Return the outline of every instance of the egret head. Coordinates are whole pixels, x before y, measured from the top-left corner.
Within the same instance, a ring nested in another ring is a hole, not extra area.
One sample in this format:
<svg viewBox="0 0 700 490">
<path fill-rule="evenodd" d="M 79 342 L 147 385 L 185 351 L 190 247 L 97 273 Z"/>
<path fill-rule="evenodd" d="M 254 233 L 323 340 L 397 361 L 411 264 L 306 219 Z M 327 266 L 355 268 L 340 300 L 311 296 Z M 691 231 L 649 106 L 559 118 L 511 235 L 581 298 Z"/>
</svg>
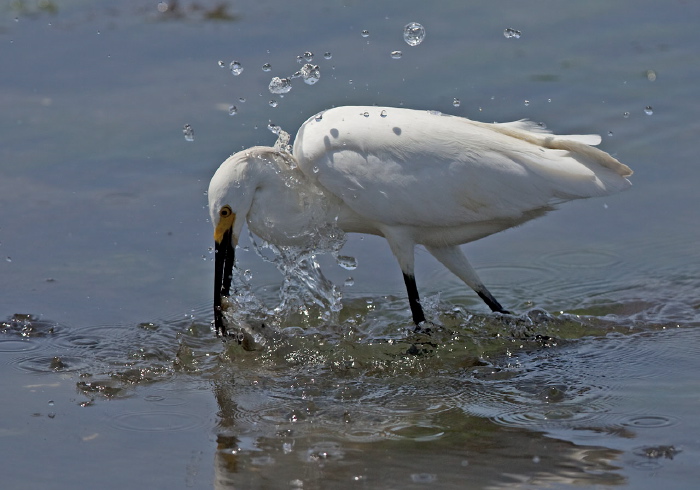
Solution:
<svg viewBox="0 0 700 490">
<path fill-rule="evenodd" d="M 280 153 L 276 149 L 265 147 L 254 147 L 235 154 L 223 162 L 212 178 L 208 189 L 209 211 L 214 230 L 215 250 L 215 269 L 214 308 L 215 324 L 217 335 L 221 336 L 227 334 L 223 320 L 222 297 L 229 295 L 235 258 L 235 249 L 243 227 L 247 220 L 255 198 L 267 176 L 266 169 L 270 167 L 270 162 L 275 162 Z"/>
</svg>

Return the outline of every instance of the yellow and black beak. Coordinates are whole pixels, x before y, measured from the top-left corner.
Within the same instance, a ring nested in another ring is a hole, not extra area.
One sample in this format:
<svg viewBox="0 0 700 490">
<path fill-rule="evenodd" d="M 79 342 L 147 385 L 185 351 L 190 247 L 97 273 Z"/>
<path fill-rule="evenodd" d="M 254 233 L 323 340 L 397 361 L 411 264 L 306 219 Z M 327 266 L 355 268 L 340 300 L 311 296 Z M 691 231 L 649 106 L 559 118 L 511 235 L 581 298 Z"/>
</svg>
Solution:
<svg viewBox="0 0 700 490">
<path fill-rule="evenodd" d="M 222 296 L 229 296 L 232 278 L 233 269 L 235 258 L 235 252 L 233 232 L 233 225 L 235 221 L 235 215 L 228 206 L 224 206 L 220 212 L 220 220 L 216 227 L 214 234 L 215 244 L 215 273 L 214 296 L 214 316 L 216 335 L 220 337 L 226 336 L 227 331 L 224 322 L 222 306 Z"/>
</svg>

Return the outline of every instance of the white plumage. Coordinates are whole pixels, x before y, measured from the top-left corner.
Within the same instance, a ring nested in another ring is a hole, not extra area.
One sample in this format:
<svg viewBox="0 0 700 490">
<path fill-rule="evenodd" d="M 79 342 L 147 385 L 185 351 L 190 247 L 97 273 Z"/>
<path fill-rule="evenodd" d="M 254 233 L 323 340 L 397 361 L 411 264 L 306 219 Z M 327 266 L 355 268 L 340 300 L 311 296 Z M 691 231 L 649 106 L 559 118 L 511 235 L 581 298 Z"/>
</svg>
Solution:
<svg viewBox="0 0 700 490">
<path fill-rule="evenodd" d="M 424 321 L 414 277 L 414 247 L 421 244 L 443 264 L 477 292 L 493 311 L 505 311 L 481 282 L 458 246 L 528 221 L 569 200 L 606 195 L 629 188 L 632 171 L 605 152 L 591 146 L 601 142 L 598 135 L 554 135 L 527 121 L 489 124 L 427 111 L 376 107 L 338 107 L 309 118 L 297 132 L 292 155 L 259 146 L 236 154 L 220 165 L 209 186 L 209 203 L 217 246 L 217 286 L 215 300 L 217 332 L 224 332 L 219 294 L 229 294 L 223 269 L 226 255 L 230 254 L 226 268 L 233 266 L 233 248 L 245 221 L 255 234 L 274 244 L 312 247 L 326 224 L 334 224 L 346 231 L 385 236 L 403 271 L 415 324 Z M 222 209 L 232 211 L 234 218 L 221 217 Z M 231 230 L 228 246 L 222 242 L 227 230 Z"/>
</svg>

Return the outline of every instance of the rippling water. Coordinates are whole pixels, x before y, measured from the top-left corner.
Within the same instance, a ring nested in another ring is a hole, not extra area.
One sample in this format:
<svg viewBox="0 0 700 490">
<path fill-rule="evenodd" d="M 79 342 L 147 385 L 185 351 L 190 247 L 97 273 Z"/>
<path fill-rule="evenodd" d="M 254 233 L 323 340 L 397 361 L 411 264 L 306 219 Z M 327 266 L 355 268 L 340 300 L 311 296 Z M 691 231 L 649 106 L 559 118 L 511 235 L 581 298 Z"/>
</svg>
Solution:
<svg viewBox="0 0 700 490">
<path fill-rule="evenodd" d="M 564 488 L 586 486 L 645 488 L 696 488 L 699 428 L 697 413 L 700 288 L 696 144 L 698 124 L 694 111 L 698 42 L 692 35 L 699 12 L 693 3 L 588 2 L 575 5 L 465 2 L 336 2 L 312 7 L 280 2 L 113 2 L 108 5 L 78 0 L 69 2 L 15 2 L 0 9 L 0 53 L 3 59 L 0 170 L 0 386 L 3 396 L 0 438 L 2 488 L 72 488 L 94 484 L 104 488 Z M 293 132 L 309 115 L 343 104 L 375 104 L 435 110 L 489 122 L 525 118 L 545 122 L 555 133 L 607 133 L 601 146 L 635 170 L 631 191 L 609 198 L 573 203 L 536 221 L 464 247 L 488 288 L 516 316 L 487 314 L 479 299 L 424 252 L 417 255 L 417 277 L 427 315 L 434 324 L 429 335 L 414 333 L 400 272 L 383 239 L 349 235 L 343 248 L 316 257 L 325 277 L 309 262 L 300 268 L 305 280 L 282 279 L 267 250 L 244 238 L 239 246 L 235 321 L 245 342 L 215 340 L 211 327 L 212 245 L 204 192 L 215 167 L 234 150 L 276 141 L 268 127 Z M 404 39 L 404 28 L 417 21 L 425 30 L 416 46 Z M 292 89 L 273 96 L 268 88 L 273 77 L 288 78 Z M 227 69 L 236 60 L 238 75 Z"/>
</svg>

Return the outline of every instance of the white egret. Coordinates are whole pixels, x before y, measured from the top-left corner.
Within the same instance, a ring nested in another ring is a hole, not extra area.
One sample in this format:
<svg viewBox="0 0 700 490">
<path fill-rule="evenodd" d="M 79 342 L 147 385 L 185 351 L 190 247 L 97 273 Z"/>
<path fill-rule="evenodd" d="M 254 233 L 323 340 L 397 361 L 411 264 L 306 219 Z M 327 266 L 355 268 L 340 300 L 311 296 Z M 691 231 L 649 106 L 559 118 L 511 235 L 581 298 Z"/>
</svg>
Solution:
<svg viewBox="0 0 700 490">
<path fill-rule="evenodd" d="M 229 295 L 235 247 L 245 222 L 253 233 L 272 244 L 312 247 L 330 224 L 346 231 L 384 236 L 403 271 L 413 321 L 418 325 L 425 320 L 414 276 L 414 247 L 421 245 L 480 296 L 493 312 L 506 311 L 484 285 L 458 246 L 518 225 L 549 212 L 558 204 L 571 200 L 611 194 L 629 187 L 630 168 L 593 146 L 601 142 L 599 135 L 554 135 L 527 121 L 488 124 L 430 111 L 375 107 L 338 107 L 308 118 L 296 135 L 292 154 L 265 147 L 256 147 L 234 154 L 219 167 L 210 183 L 208 195 L 216 248 L 215 271 L 215 324 L 218 335 L 225 334 L 221 298 Z"/>
</svg>

